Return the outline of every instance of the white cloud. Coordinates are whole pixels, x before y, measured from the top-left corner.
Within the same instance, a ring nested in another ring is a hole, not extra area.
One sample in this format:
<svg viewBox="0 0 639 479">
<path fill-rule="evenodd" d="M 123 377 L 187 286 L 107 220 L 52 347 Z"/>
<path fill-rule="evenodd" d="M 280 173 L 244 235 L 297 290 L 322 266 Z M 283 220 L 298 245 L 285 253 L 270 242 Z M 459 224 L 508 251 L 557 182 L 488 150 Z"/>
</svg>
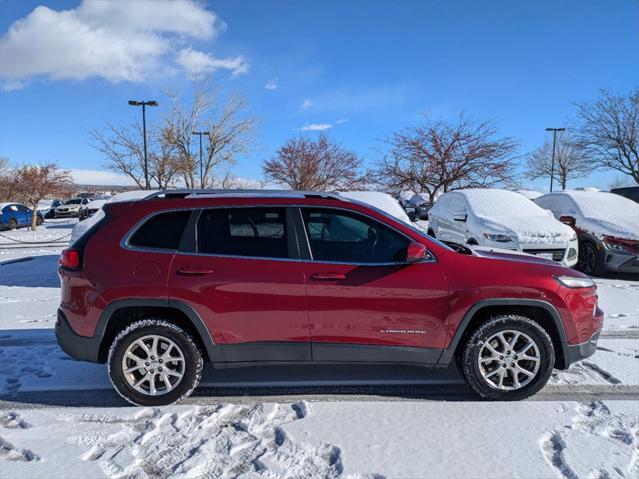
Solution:
<svg viewBox="0 0 639 479">
<path fill-rule="evenodd" d="M 314 123 L 312 124 L 308 124 L 304 125 L 301 129 L 301 131 L 324 131 L 333 128 L 332 124 L 326 123 Z"/>
<path fill-rule="evenodd" d="M 70 169 L 71 176 L 73 177 L 73 181 L 77 184 L 86 185 L 102 185 L 125 186 L 134 186 L 135 182 L 130 178 L 124 175 L 113 172 L 101 170 L 79 169 Z"/>
<path fill-rule="evenodd" d="M 267 90 L 277 90 L 278 88 L 277 79 L 274 79 L 267 82 L 264 87 Z"/>
<path fill-rule="evenodd" d="M 304 99 L 300 107 L 301 109 L 306 110 L 310 109 L 313 104 L 313 103 L 309 98 L 305 98 L 307 99 Z"/>
<path fill-rule="evenodd" d="M 219 59 L 215 58 L 209 54 L 200 51 L 194 50 L 189 47 L 180 51 L 177 56 L 176 61 L 190 76 L 197 77 L 207 73 L 212 73 L 217 70 L 222 69 L 230 70 L 233 76 L 249 72 L 249 66 L 245 59 L 241 56 L 234 58 Z"/>
<path fill-rule="evenodd" d="M 334 121 L 335 124 L 341 124 L 351 121 L 347 118 L 340 118 Z"/>
<path fill-rule="evenodd" d="M 153 73 L 160 74 L 171 71 L 176 52 L 188 40 L 212 40 L 226 29 L 226 25 L 212 12 L 194 0 L 156 0 L 152 2 L 144 0 L 110 1 L 84 0 L 76 9 L 58 11 L 44 6 L 37 7 L 25 17 L 14 22 L 0 41 L 0 78 L 5 89 L 21 88 L 33 77 L 43 76 L 56 80 L 80 80 L 92 77 L 101 77 L 111 82 L 128 81 L 143 81 Z M 204 72 L 221 68 L 228 69 L 236 74 L 247 71 L 248 65 L 241 57 L 230 59 L 216 59 L 202 52 L 208 61 L 199 63 Z"/>
</svg>

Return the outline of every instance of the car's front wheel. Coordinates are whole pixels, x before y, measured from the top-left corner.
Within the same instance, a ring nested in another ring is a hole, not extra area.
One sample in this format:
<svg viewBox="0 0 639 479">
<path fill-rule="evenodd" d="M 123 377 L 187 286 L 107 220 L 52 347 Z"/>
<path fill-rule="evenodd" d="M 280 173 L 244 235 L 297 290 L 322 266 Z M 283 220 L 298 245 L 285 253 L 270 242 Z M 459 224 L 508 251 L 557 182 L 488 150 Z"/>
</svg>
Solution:
<svg viewBox="0 0 639 479">
<path fill-rule="evenodd" d="M 190 395 L 199 383 L 203 368 L 203 360 L 201 352 L 192 337 L 177 325 L 161 319 L 145 319 L 133 323 L 116 336 L 109 351 L 108 366 L 110 379 L 117 392 L 126 400 L 136 405 L 149 406 L 159 406 L 177 402 Z"/>
<path fill-rule="evenodd" d="M 17 229 L 18 225 L 17 221 L 13 218 L 11 218 L 8 223 L 8 226 L 9 230 L 13 230 Z"/>
<path fill-rule="evenodd" d="M 467 382 L 481 397 L 496 400 L 516 400 L 525 398 L 535 394 L 546 384 L 553 370 L 555 359 L 552 341 L 549 335 L 539 324 L 524 316 L 508 314 L 494 317 L 483 324 L 467 339 L 462 352 L 461 361 L 462 372 Z"/>
<path fill-rule="evenodd" d="M 588 241 L 579 245 L 579 249 L 578 260 L 576 265 L 576 269 L 590 276 L 602 274 L 603 269 L 603 259 L 601 254 L 597 250 L 596 245 Z"/>
</svg>

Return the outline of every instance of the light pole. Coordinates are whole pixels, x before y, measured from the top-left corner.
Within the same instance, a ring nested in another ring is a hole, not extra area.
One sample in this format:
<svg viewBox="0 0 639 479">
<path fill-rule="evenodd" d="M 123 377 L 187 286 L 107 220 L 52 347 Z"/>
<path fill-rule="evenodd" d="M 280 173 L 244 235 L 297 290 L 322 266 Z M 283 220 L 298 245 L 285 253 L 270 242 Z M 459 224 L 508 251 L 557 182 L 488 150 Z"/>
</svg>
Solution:
<svg viewBox="0 0 639 479">
<path fill-rule="evenodd" d="M 200 181 L 201 189 L 204 189 L 203 174 L 203 162 L 202 139 L 202 135 L 205 135 L 210 137 L 210 135 L 208 131 L 193 131 L 192 134 L 194 135 L 198 135 L 199 137 L 199 145 L 200 167 Z"/>
<path fill-rule="evenodd" d="M 556 142 L 557 132 L 564 131 L 565 131 L 565 128 L 547 128 L 544 130 L 548 131 L 552 131 L 553 133 L 553 147 L 552 152 L 551 171 L 550 188 L 550 192 L 554 191 L 553 190 L 554 169 L 555 161 L 555 156 Z"/>
<path fill-rule="evenodd" d="M 146 191 L 150 189 L 150 186 L 148 172 L 147 146 L 146 129 L 146 106 L 158 106 L 157 101 L 139 101 L 131 100 L 127 103 L 132 106 L 142 106 L 143 126 L 143 133 L 144 155 L 144 165 L 145 187 Z"/>
</svg>

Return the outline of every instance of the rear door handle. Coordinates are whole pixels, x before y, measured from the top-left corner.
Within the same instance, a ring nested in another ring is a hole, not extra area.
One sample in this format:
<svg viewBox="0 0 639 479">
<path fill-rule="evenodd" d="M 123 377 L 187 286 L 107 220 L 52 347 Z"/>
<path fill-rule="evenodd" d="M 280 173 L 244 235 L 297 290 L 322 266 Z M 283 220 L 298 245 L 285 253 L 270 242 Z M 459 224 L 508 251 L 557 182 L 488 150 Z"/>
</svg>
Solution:
<svg viewBox="0 0 639 479">
<path fill-rule="evenodd" d="M 319 273 L 316 273 L 311 276 L 312 279 L 321 280 L 338 280 L 345 279 L 346 275 L 341 273 L 331 272 L 323 272 Z"/>
<path fill-rule="evenodd" d="M 177 270 L 177 274 L 182 275 L 192 275 L 190 276 L 206 275 L 214 273 L 214 270 L 205 268 L 191 267 L 185 267 Z"/>
</svg>

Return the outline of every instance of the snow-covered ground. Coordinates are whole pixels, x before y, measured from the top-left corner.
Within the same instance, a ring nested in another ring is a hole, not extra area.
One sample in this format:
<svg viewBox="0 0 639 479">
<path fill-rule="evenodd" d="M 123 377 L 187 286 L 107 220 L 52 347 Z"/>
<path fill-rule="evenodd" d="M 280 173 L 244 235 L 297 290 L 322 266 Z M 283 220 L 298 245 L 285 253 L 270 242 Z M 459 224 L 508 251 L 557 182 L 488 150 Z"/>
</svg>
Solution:
<svg viewBox="0 0 639 479">
<path fill-rule="evenodd" d="M 609 278 L 597 279 L 601 306 L 606 313 L 605 327 L 596 355 L 564 372 L 556 372 L 547 387 L 532 400 L 514 403 L 479 402 L 468 392 L 455 368 L 438 372 L 395 366 L 257 368 L 217 371 L 207 368 L 201 388 L 181 406 L 156 408 L 131 408 L 118 398 L 110 386 L 105 366 L 72 361 L 57 347 L 52 329 L 60 293 L 55 263 L 63 244 L 17 244 L 8 237 L 31 243 L 64 240 L 75 220 L 48 221 L 39 231 L 2 232 L 0 239 L 0 477 L 87 478 L 347 477 L 352 478 L 494 477 L 499 478 L 639 478 L 639 281 Z"/>
</svg>

